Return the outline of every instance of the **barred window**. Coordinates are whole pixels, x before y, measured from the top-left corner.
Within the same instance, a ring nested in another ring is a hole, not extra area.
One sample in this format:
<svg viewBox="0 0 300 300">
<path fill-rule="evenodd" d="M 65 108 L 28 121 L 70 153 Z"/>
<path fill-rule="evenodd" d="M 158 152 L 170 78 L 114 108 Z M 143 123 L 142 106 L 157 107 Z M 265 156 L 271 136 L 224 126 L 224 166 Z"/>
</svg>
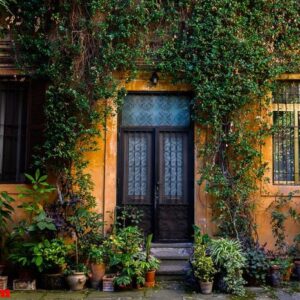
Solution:
<svg viewBox="0 0 300 300">
<path fill-rule="evenodd" d="M 285 81 L 287 82 L 282 82 L 277 90 L 274 94 L 273 101 L 273 123 L 274 127 L 273 140 L 273 184 L 299 184 L 299 136 L 300 102 L 300 81 Z"/>
</svg>

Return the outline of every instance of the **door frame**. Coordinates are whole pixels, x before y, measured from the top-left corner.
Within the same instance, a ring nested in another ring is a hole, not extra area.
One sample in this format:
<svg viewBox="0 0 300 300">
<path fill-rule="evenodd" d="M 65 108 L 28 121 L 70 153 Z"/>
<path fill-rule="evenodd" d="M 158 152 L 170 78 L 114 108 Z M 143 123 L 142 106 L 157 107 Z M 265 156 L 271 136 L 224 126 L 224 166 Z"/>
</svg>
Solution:
<svg viewBox="0 0 300 300">
<path fill-rule="evenodd" d="M 192 226 L 194 223 L 194 199 L 195 195 L 194 186 L 195 175 L 194 140 L 194 123 L 191 117 L 190 125 L 189 127 L 163 126 L 121 126 L 122 122 L 122 109 L 118 115 L 117 134 L 117 205 L 122 207 L 123 185 L 124 174 L 123 170 L 124 162 L 124 157 L 122 149 L 122 145 L 124 144 L 124 131 L 145 131 L 152 132 L 153 134 L 152 152 L 154 155 L 154 172 L 152 172 L 152 181 L 151 192 L 155 191 L 159 169 L 158 167 L 159 143 L 153 141 L 158 141 L 160 131 L 188 132 L 188 150 L 192 153 L 188 157 L 188 168 L 190 171 L 190 175 L 188 179 L 188 186 L 189 192 L 188 199 L 189 203 L 188 220 L 188 225 L 190 229 L 189 235 L 190 239 L 186 241 L 192 241 L 192 235 L 193 231 Z M 157 201 L 153 201 L 151 205 L 153 209 L 152 216 L 151 215 L 152 225 L 153 241 L 165 243 L 177 242 L 180 240 L 175 240 L 161 241 L 157 240 L 158 235 L 157 213 Z M 130 91 L 128 95 L 132 94 L 137 95 L 175 95 L 182 96 L 180 95 L 191 96 L 191 92 L 158 92 Z M 150 197 L 154 197 L 153 193 Z"/>
</svg>

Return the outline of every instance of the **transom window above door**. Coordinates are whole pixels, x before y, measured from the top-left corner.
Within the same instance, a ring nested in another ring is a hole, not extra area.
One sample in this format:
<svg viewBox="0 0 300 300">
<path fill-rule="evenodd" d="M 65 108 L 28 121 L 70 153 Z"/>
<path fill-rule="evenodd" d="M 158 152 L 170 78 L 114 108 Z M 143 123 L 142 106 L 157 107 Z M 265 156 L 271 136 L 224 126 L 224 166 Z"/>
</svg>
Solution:
<svg viewBox="0 0 300 300">
<path fill-rule="evenodd" d="M 144 94 L 129 94 L 126 98 L 122 110 L 122 119 L 121 126 L 170 126 L 189 127 L 190 123 L 190 98 L 181 94 L 179 98 L 178 95 L 162 94 L 147 94 L 146 98 Z"/>
<path fill-rule="evenodd" d="M 273 182 L 276 184 L 300 184 L 299 146 L 299 135 L 300 113 L 300 81 L 286 81 L 281 83 L 278 89 L 274 94 L 273 99 L 273 123 L 274 127 L 273 142 Z"/>
</svg>

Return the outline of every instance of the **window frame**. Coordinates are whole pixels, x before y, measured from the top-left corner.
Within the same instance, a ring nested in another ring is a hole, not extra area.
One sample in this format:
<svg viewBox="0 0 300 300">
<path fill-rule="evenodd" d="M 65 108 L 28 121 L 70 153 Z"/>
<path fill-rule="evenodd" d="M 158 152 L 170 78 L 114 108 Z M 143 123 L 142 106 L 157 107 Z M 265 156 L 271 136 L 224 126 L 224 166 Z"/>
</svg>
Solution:
<svg viewBox="0 0 300 300">
<path fill-rule="evenodd" d="M 287 180 L 281 181 L 283 180 L 275 180 L 275 152 L 274 137 L 274 133 L 272 136 L 272 173 L 273 185 L 285 185 L 283 186 L 292 185 L 300 185 L 300 168 L 299 164 L 300 160 L 300 154 L 299 152 L 300 148 L 299 144 L 300 144 L 299 136 L 300 136 L 299 132 L 300 128 L 299 129 L 300 107 L 300 80 L 279 80 L 283 83 L 284 82 L 290 83 L 297 82 L 299 91 L 299 103 L 290 103 L 274 102 L 274 94 L 272 100 L 272 123 L 274 126 L 274 112 L 292 112 L 294 119 L 294 165 L 294 181 Z"/>
<path fill-rule="evenodd" d="M 20 170 L 18 178 L 16 176 L 15 180 L 3 180 L 2 181 L 0 177 L 0 185 L 7 184 L 25 184 L 26 180 L 24 173 L 28 167 L 28 160 L 29 152 L 28 154 L 29 147 L 28 149 L 29 141 L 28 139 L 29 135 L 29 122 L 30 118 L 31 98 L 31 88 L 30 84 L 27 80 L 23 81 L 7 80 L 0 80 L 0 89 L 6 90 L 13 89 L 17 88 L 23 90 L 23 97 L 25 114 L 24 129 L 24 145 L 17 145 L 17 147 L 23 147 L 24 151 L 24 154 L 22 154 L 23 166 L 19 165 L 20 166 L 16 168 L 22 168 L 24 171 Z M 19 142 L 22 143 L 22 140 Z M 3 87 L 2 89 L 1 84 Z M 3 153 L 2 158 L 3 160 Z"/>
</svg>

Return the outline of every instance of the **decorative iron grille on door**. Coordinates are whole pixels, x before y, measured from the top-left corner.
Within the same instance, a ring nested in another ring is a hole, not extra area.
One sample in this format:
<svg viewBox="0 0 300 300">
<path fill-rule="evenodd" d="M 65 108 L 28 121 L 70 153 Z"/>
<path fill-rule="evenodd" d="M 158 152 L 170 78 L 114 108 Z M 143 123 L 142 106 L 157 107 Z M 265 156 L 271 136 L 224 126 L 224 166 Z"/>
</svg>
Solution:
<svg viewBox="0 0 300 300">
<path fill-rule="evenodd" d="M 143 220 L 141 225 L 146 233 L 154 232 L 156 241 L 184 241 L 189 240 L 193 215 L 192 207 L 193 199 L 193 172 L 192 163 L 193 159 L 192 136 L 190 121 L 189 98 L 183 95 L 151 94 L 131 94 L 126 97 L 122 112 L 120 131 L 119 152 L 119 184 L 118 189 L 120 205 L 132 205 L 143 211 Z"/>
</svg>

